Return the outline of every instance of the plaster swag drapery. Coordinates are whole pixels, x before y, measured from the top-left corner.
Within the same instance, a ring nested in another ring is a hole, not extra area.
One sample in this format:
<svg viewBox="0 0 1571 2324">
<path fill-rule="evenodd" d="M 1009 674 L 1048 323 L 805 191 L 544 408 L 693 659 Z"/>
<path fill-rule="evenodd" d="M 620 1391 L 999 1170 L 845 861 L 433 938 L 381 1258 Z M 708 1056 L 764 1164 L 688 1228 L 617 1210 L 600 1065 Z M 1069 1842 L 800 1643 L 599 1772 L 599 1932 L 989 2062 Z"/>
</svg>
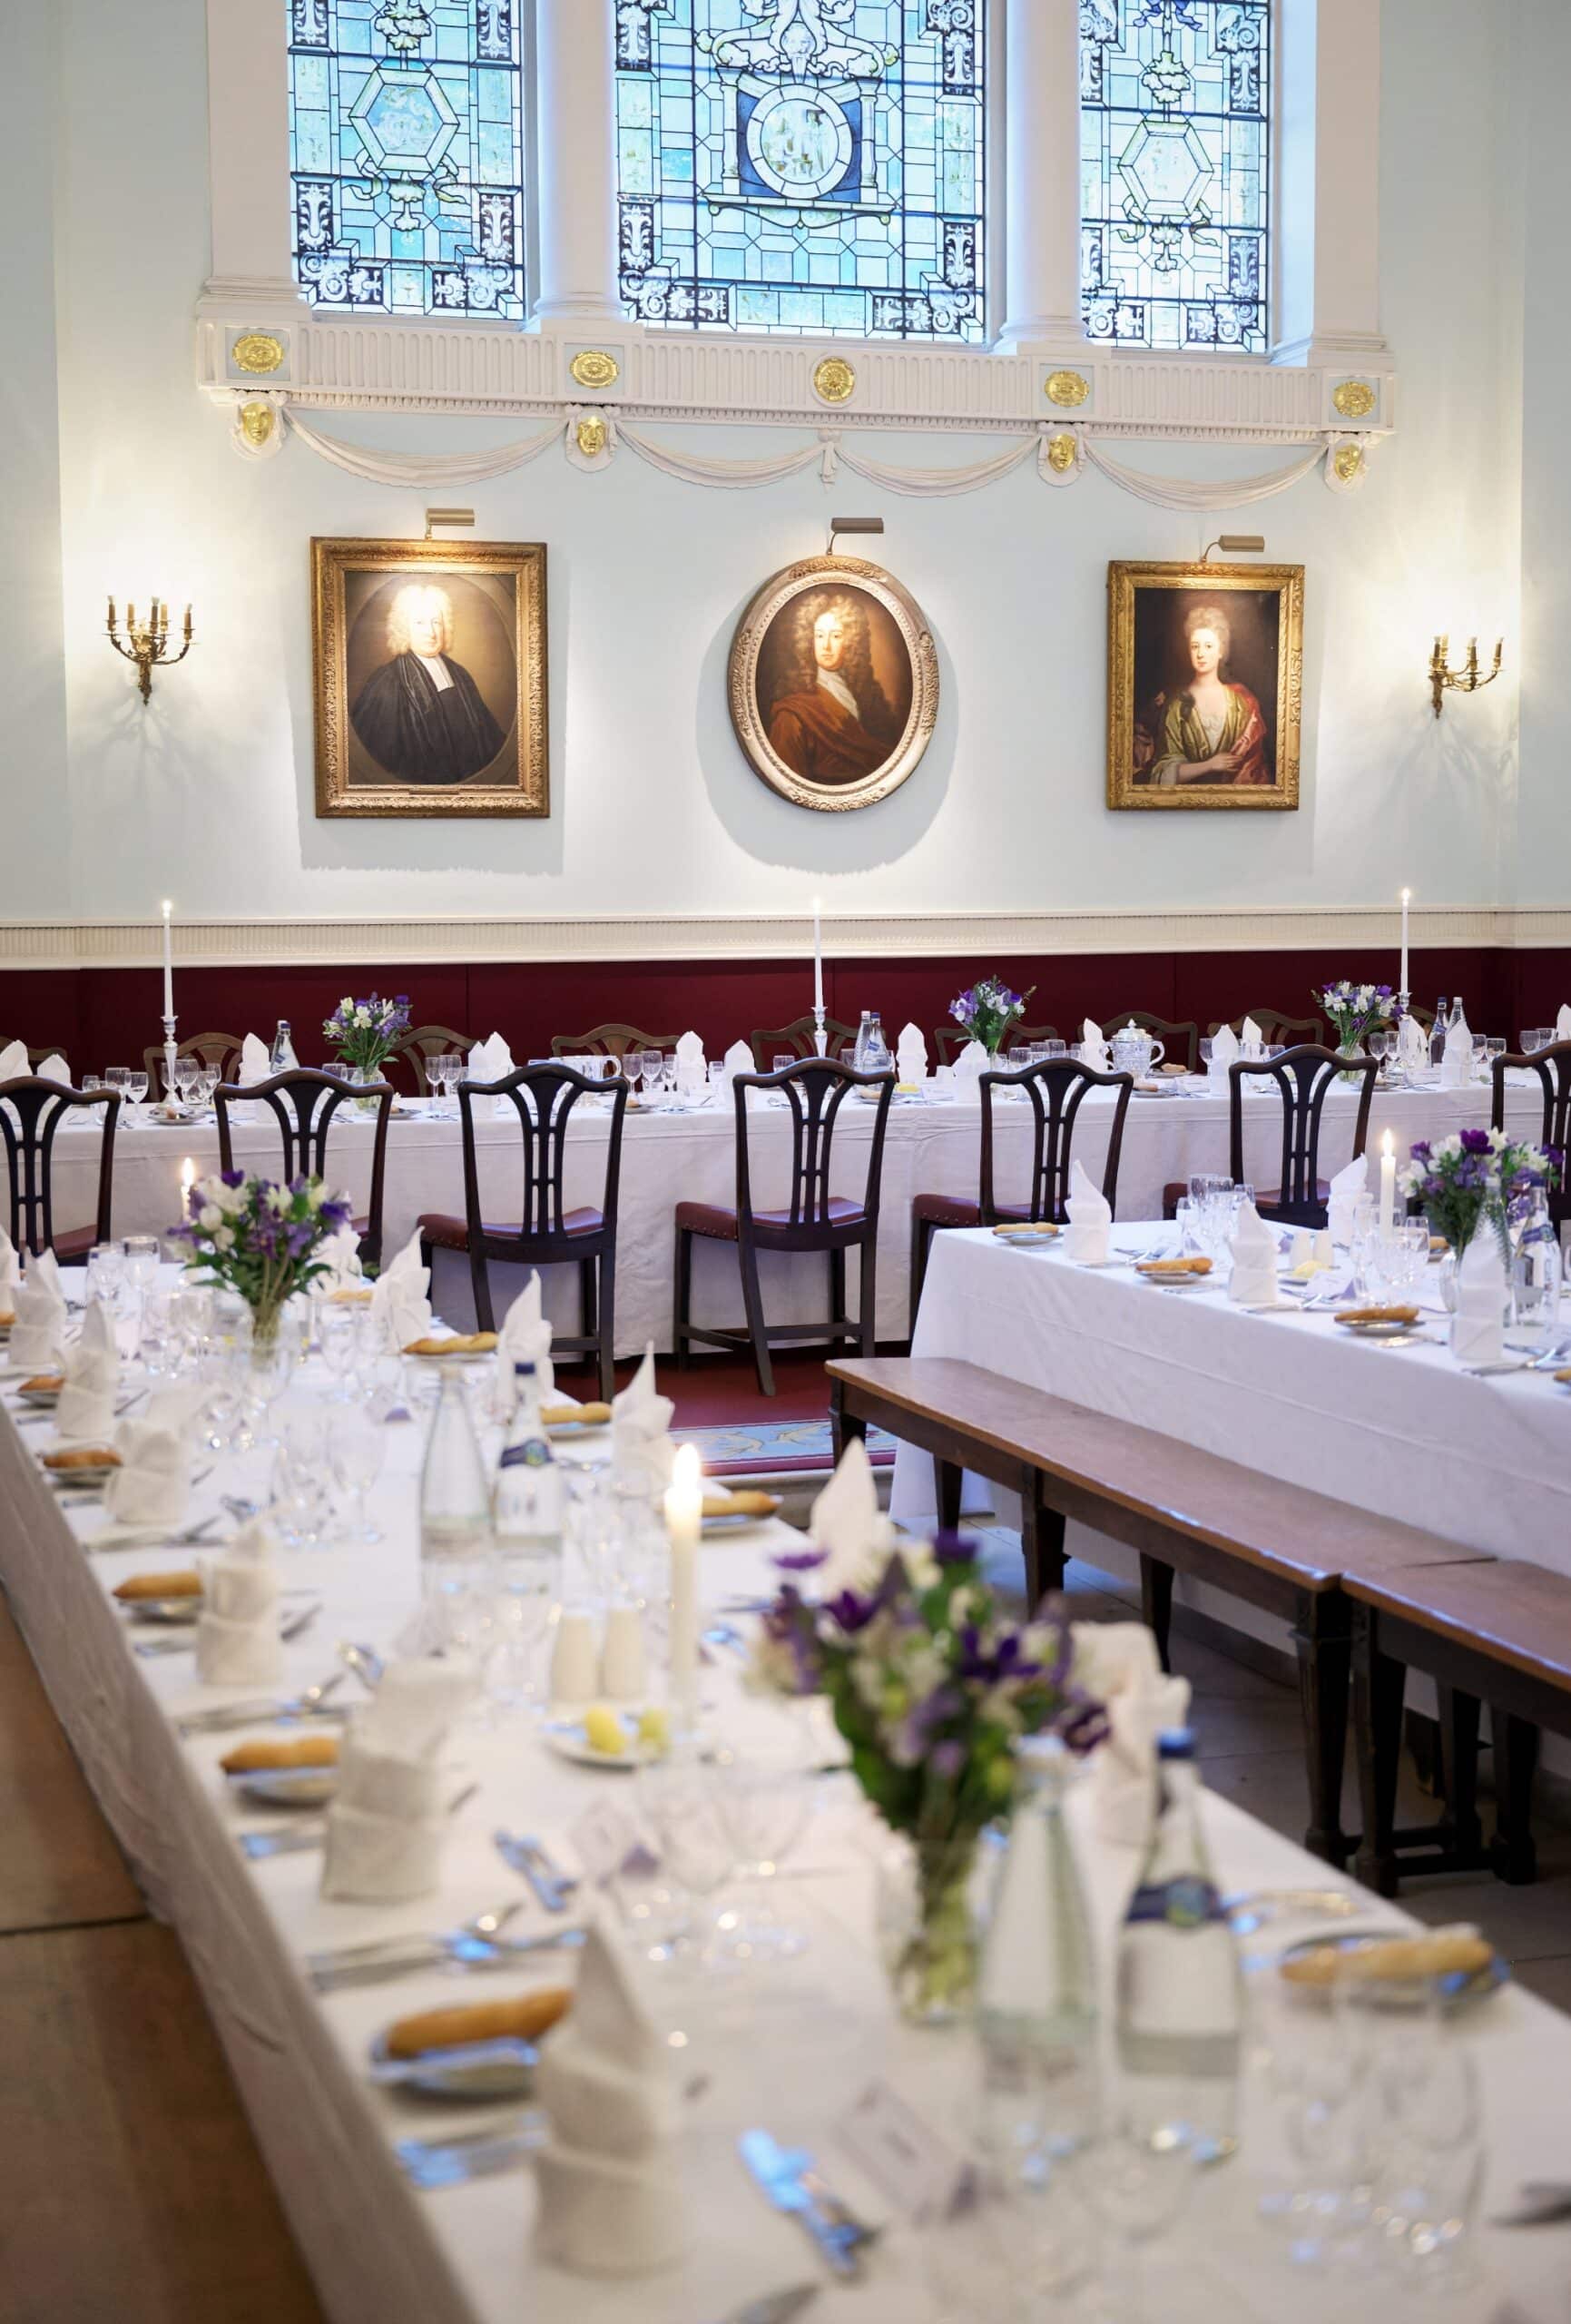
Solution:
<svg viewBox="0 0 1571 2324">
<path fill-rule="evenodd" d="M 289 431 L 329 462 L 365 480 L 414 489 L 440 489 L 485 482 L 528 464 L 559 444 L 579 468 L 608 467 L 623 448 L 662 473 L 716 490 L 747 490 L 773 484 L 817 467 L 825 484 L 834 481 L 841 468 L 884 489 L 909 497 L 952 497 L 985 488 L 1034 458 L 1042 479 L 1061 486 L 1086 468 L 1094 468 L 1120 488 L 1154 507 L 1201 513 L 1243 507 L 1290 488 L 1322 462 L 1329 465 L 1342 437 L 1328 432 L 1279 468 L 1244 478 L 1190 480 L 1144 472 L 1113 458 L 1096 441 L 1061 423 L 1044 422 L 1003 451 L 972 463 L 944 467 L 906 466 L 872 460 L 839 431 L 820 431 L 815 442 L 754 460 L 707 458 L 665 444 L 600 406 L 594 409 L 602 439 L 592 451 L 580 437 L 581 411 L 551 421 L 529 437 L 476 452 L 439 455 L 397 453 L 349 444 L 281 402 L 277 409 L 279 438 Z M 1049 453 L 1067 438 L 1075 447 L 1069 467 L 1056 466 Z"/>
</svg>

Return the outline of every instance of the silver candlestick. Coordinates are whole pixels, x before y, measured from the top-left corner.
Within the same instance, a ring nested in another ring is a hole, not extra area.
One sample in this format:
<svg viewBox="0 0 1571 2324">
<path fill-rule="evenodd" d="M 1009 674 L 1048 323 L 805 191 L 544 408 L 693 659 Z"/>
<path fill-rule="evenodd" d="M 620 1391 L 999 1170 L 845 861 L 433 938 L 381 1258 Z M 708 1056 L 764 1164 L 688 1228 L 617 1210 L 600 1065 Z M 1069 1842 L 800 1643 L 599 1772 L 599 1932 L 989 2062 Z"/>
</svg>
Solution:
<svg viewBox="0 0 1571 2324">
<path fill-rule="evenodd" d="M 814 1039 L 816 1053 L 820 1059 L 827 1055 L 826 1009 L 822 1001 L 815 1002 L 813 1013 L 815 1024 Z"/>
<path fill-rule="evenodd" d="M 175 1069 L 178 1054 L 176 1035 L 177 1019 L 172 1014 L 162 1019 L 165 1037 L 163 1050 L 166 1097 L 171 1105 L 178 1101 Z"/>
</svg>

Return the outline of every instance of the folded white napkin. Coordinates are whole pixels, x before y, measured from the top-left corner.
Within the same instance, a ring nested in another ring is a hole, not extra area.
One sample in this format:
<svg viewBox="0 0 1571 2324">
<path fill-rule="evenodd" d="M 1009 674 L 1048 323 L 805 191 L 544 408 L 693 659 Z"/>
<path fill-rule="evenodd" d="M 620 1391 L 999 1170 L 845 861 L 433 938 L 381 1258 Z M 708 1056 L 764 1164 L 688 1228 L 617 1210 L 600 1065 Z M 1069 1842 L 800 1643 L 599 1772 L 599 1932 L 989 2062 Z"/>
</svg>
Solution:
<svg viewBox="0 0 1571 2324">
<path fill-rule="evenodd" d="M 1418 1019 L 1409 1013 L 1403 1016 L 1399 1024 L 1399 1062 L 1405 1074 L 1422 1071 L 1429 1063 L 1429 1037 Z"/>
<path fill-rule="evenodd" d="M 1487 1221 L 1480 1222 L 1462 1255 L 1456 1277 L 1457 1305 L 1451 1319 L 1449 1340 L 1451 1351 L 1460 1364 L 1478 1364 L 1500 1362 L 1504 1349 L 1505 1265 L 1499 1237 Z"/>
<path fill-rule="evenodd" d="M 972 1040 L 967 1043 L 953 1064 L 953 1078 L 957 1094 L 964 1096 L 974 1095 L 981 1074 L 991 1068 L 993 1062 L 981 1041 Z"/>
<path fill-rule="evenodd" d="M 496 1358 L 497 1400 L 510 1414 L 515 1403 L 515 1364 L 531 1361 L 535 1366 L 537 1384 L 543 1400 L 550 1400 L 555 1389 L 551 1353 L 553 1327 L 542 1312 L 542 1290 L 538 1273 L 532 1271 L 525 1286 L 506 1315 L 500 1328 Z"/>
<path fill-rule="evenodd" d="M 490 1082 L 505 1077 L 515 1069 L 509 1044 L 496 1032 L 481 1041 L 469 1052 L 466 1061 L 466 1071 L 468 1078 L 475 1082 Z"/>
<path fill-rule="evenodd" d="M 926 1080 L 928 1069 L 928 1047 L 925 1036 L 916 1025 L 908 1022 L 901 1030 L 896 1047 L 897 1077 L 901 1085 L 922 1085 Z"/>
<path fill-rule="evenodd" d="M 1258 1023 L 1251 1017 L 1246 1017 L 1241 1028 L 1240 1043 L 1241 1049 L 1257 1051 L 1264 1048 L 1264 1038 Z"/>
<path fill-rule="evenodd" d="M 756 1068 L 752 1050 L 748 1043 L 739 1039 L 729 1046 L 724 1054 L 723 1068 L 728 1088 L 735 1076 L 753 1073 Z"/>
<path fill-rule="evenodd" d="M 139 1415 L 140 1422 L 147 1426 L 176 1434 L 189 1446 L 194 1423 L 208 1397 L 209 1390 L 200 1382 L 188 1382 L 152 1393 Z"/>
<path fill-rule="evenodd" d="M 121 1369 L 112 1315 L 103 1304 L 96 1300 L 88 1307 L 78 1344 L 68 1353 L 64 1368 L 65 1381 L 54 1413 L 55 1428 L 61 1440 L 81 1443 L 92 1441 L 106 1443 L 113 1428 Z"/>
<path fill-rule="evenodd" d="M 1229 1067 L 1237 1060 L 1240 1054 L 1240 1040 L 1229 1025 L 1222 1025 L 1213 1038 L 1213 1049 L 1209 1069 L 1215 1076 L 1225 1080 Z"/>
<path fill-rule="evenodd" d="M 1110 1204 L 1089 1178 L 1078 1158 L 1071 1165 L 1070 1188 L 1065 1206 L 1069 1225 L 1065 1238 L 1065 1253 L 1072 1260 L 1081 1264 L 1102 1265 L 1109 1256 L 1112 1213 Z"/>
<path fill-rule="evenodd" d="M 60 1053 L 54 1053 L 40 1063 L 36 1069 L 37 1078 L 53 1081 L 66 1087 L 73 1087 L 68 1063 Z"/>
<path fill-rule="evenodd" d="M 5 1227 L 0 1226 L 0 1320 L 9 1321 L 15 1313 L 15 1295 L 20 1282 L 20 1265 L 15 1246 Z M 6 1077 L 0 1070 L 0 1080 Z"/>
<path fill-rule="evenodd" d="M 437 1761 L 454 1721 L 479 1690 L 476 1671 L 461 1656 L 394 1661 L 389 1665 L 370 1704 L 357 1715 L 341 1751 L 339 1789 L 328 1812 L 321 1892 L 325 1897 L 384 1903 L 423 1896 L 437 1886 L 447 1817 Z"/>
<path fill-rule="evenodd" d="M 123 1465 L 110 1476 L 103 1502 L 107 1513 L 124 1523 L 177 1525 L 184 1515 L 188 1496 L 189 1454 L 181 1433 L 146 1421 L 125 1420 L 120 1423 L 113 1442 Z"/>
<path fill-rule="evenodd" d="M 1571 1005 L 1562 1004 L 1557 1010 L 1555 1037 L 1556 1043 L 1571 1041 Z M 0 1069 L 0 1078 L 5 1078 Z"/>
<path fill-rule="evenodd" d="M 675 1045 L 677 1087 L 682 1094 L 691 1097 L 701 1093 L 707 1086 L 707 1068 L 703 1041 L 695 1032 L 689 1030 L 680 1036 Z"/>
<path fill-rule="evenodd" d="M 1466 1087 L 1471 1081 L 1473 1067 L 1472 1035 L 1465 1019 L 1453 1025 L 1448 1025 L 1446 1032 L 1441 1069 L 1441 1086 L 1448 1088 Z"/>
<path fill-rule="evenodd" d="M 418 1231 L 383 1271 L 373 1286 L 372 1313 L 373 1332 L 386 1353 L 395 1353 L 430 1334 L 433 1314 L 427 1295 L 430 1270 L 420 1263 Z"/>
<path fill-rule="evenodd" d="M 271 1528 L 259 1518 L 239 1531 L 219 1558 L 198 1561 L 203 1587 L 196 1639 L 196 1675 L 201 1683 L 215 1686 L 275 1686 L 282 1679 L 283 1657 L 279 1628 L 280 1589 Z"/>
<path fill-rule="evenodd" d="M 347 1223 L 319 1244 L 316 1256 L 328 1272 L 314 1278 L 311 1288 L 320 1294 L 361 1287 L 362 1265 L 358 1251 L 359 1238 L 351 1223 Z"/>
<path fill-rule="evenodd" d="M 807 1529 L 808 1539 L 817 1549 L 828 1552 L 827 1561 L 812 1576 L 812 1588 L 820 1599 L 829 1599 L 846 1590 L 863 1591 L 875 1587 L 885 1571 L 894 1542 L 893 1524 L 879 1508 L 877 1486 L 864 1442 L 859 1437 L 849 1440 L 835 1472 L 810 1506 Z"/>
<path fill-rule="evenodd" d="M 1351 1243 L 1354 1228 L 1354 1216 L 1358 1201 L 1368 1191 L 1368 1154 L 1360 1156 L 1333 1176 L 1330 1183 L 1328 1206 L 1328 1226 L 1332 1243 L 1345 1247 Z"/>
<path fill-rule="evenodd" d="M 1144 1677 L 1106 1700 L 1110 1734 L 1094 1760 L 1092 1806 L 1094 1824 L 1102 1838 L 1131 1847 L 1144 1847 L 1149 1840 L 1156 1807 L 1157 1739 L 1165 1730 L 1188 1725 L 1192 1683 L 1184 1678 L 1163 1676 L 1159 1671 Z"/>
<path fill-rule="evenodd" d="M 25 1044 L 20 1040 L 15 1040 L 0 1051 L 0 1082 L 31 1077 L 32 1071 Z"/>
<path fill-rule="evenodd" d="M 35 1374 L 61 1370 L 65 1343 L 66 1308 L 54 1253 L 44 1251 L 29 1256 L 26 1272 L 14 1295 L 15 1319 L 8 1345 L 10 1369 Z"/>
<path fill-rule="evenodd" d="M 1241 1208 L 1231 1245 L 1232 1266 L 1228 1286 L 1229 1297 L 1234 1304 L 1268 1308 L 1281 1304 L 1277 1271 L 1279 1254 L 1277 1233 L 1260 1217 L 1252 1201 Z"/>
<path fill-rule="evenodd" d="M 1098 1024 L 1088 1017 L 1083 1020 L 1081 1046 L 1081 1061 L 1093 1069 L 1105 1071 L 1109 1069 L 1111 1059 L 1111 1049 Z"/>
<path fill-rule="evenodd" d="M 587 2275 L 632 2277 L 669 2267 L 682 2255 L 689 2235 L 676 2136 L 677 2111 L 666 2047 L 633 1991 L 625 1954 L 593 1925 L 581 1955 L 571 2015 L 543 2048 L 536 2088 L 549 2122 L 548 2139 L 534 2159 L 541 2196 L 536 2209 L 535 2248 L 545 2263 Z"/>
<path fill-rule="evenodd" d="M 268 1048 L 257 1035 L 248 1033 L 243 1037 L 238 1078 L 239 1085 L 248 1087 L 271 1078 L 271 1069 Z"/>
<path fill-rule="evenodd" d="M 671 1399 L 656 1393 L 653 1342 L 650 1342 L 635 1377 L 613 1399 L 612 1440 L 614 1470 L 626 1482 L 654 1493 L 671 1483 L 675 1451 L 668 1433 L 675 1407 Z"/>
</svg>

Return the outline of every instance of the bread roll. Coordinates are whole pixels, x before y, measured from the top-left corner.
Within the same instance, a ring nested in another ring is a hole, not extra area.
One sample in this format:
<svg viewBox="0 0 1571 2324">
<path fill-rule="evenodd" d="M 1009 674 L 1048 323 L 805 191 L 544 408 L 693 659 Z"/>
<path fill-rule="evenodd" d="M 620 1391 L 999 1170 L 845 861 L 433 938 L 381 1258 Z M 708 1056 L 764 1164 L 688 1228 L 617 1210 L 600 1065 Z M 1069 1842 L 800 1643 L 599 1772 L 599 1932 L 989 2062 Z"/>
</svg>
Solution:
<svg viewBox="0 0 1571 2324">
<path fill-rule="evenodd" d="M 1409 1304 L 1390 1304 L 1371 1305 L 1338 1311 L 1334 1319 L 1338 1324 L 1353 1325 L 1380 1322 L 1412 1324 L 1418 1321 L 1420 1311 L 1417 1305 Z"/>
<path fill-rule="evenodd" d="M 571 2007 L 572 1994 L 566 1988 L 545 1988 L 524 1995 L 429 2011 L 397 2022 L 388 2030 L 384 2042 L 389 2057 L 412 2058 L 432 2050 L 505 2039 L 535 2042 L 558 2022 Z"/>
<path fill-rule="evenodd" d="M 1322 1945 L 1282 1961 L 1282 1978 L 1295 1984 L 1324 1988 L 1350 1971 L 1360 1978 L 1399 1982 L 1457 1974 L 1474 1974 L 1489 1966 L 1494 1948 L 1475 1930 L 1463 1928 L 1409 1937 L 1399 1937 L 1361 1945 L 1354 1952 L 1331 1945 Z"/>
<path fill-rule="evenodd" d="M 443 1337 L 428 1335 L 406 1344 L 402 1352 L 406 1354 L 430 1356 L 450 1356 L 493 1352 L 498 1344 L 496 1332 L 477 1332 L 470 1334 L 455 1334 Z"/>
<path fill-rule="evenodd" d="M 702 1514 L 706 1517 L 740 1516 L 765 1517 L 773 1514 L 780 1505 L 779 1497 L 760 1490 L 745 1489 L 731 1492 L 710 1492 L 703 1496 Z"/>
<path fill-rule="evenodd" d="M 310 1734 L 290 1738 L 253 1738 L 234 1747 L 221 1760 L 220 1765 L 227 1774 L 278 1768 L 330 1767 L 339 1764 L 340 1738 L 331 1734 Z"/>
<path fill-rule="evenodd" d="M 43 1466 L 54 1472 L 67 1472 L 83 1469 L 116 1468 L 122 1465 L 120 1454 L 112 1449 L 102 1447 L 68 1447 L 43 1454 Z"/>
<path fill-rule="evenodd" d="M 141 1600 L 172 1598 L 199 1597 L 203 1593 L 201 1577 L 193 1569 L 162 1571 L 131 1576 L 114 1588 L 113 1596 L 122 1602 L 134 1602 Z"/>
<path fill-rule="evenodd" d="M 612 1406 L 603 1402 L 591 1402 L 577 1405 L 556 1403 L 542 1405 L 542 1420 L 546 1426 L 577 1423 L 584 1425 L 604 1425 L 612 1420 Z"/>
</svg>

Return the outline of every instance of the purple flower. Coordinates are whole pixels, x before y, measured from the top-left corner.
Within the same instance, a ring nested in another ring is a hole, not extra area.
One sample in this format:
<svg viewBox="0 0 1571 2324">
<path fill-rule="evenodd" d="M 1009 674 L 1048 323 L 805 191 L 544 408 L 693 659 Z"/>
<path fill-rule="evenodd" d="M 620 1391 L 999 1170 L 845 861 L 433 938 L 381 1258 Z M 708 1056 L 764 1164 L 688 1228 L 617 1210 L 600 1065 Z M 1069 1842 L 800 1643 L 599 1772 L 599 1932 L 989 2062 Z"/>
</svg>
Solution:
<svg viewBox="0 0 1571 2324">
<path fill-rule="evenodd" d="M 771 1561 L 776 1567 L 784 1571 L 810 1571 L 827 1562 L 829 1552 L 820 1549 L 778 1555 Z"/>
<path fill-rule="evenodd" d="M 1464 1153 L 1469 1155 L 1487 1155 L 1490 1149 L 1489 1134 L 1482 1128 L 1462 1129 L 1459 1135 L 1459 1143 Z"/>
<path fill-rule="evenodd" d="M 951 1530 L 941 1530 L 933 1537 L 932 1547 L 937 1562 L 941 1566 L 976 1563 L 978 1552 L 978 1544 L 970 1537 Z"/>
<path fill-rule="evenodd" d="M 879 1610 L 877 1599 L 866 1599 L 847 1589 L 824 1602 L 824 1610 L 844 1634 L 852 1635 L 868 1626 Z"/>
<path fill-rule="evenodd" d="M 963 1770 L 966 1757 L 964 1746 L 957 1739 L 948 1738 L 939 1742 L 931 1752 L 928 1762 L 931 1772 L 942 1781 L 954 1781 Z"/>
<path fill-rule="evenodd" d="M 245 1183 L 245 1172 L 238 1170 L 230 1170 L 221 1173 L 221 1182 L 230 1188 L 238 1188 Z"/>
</svg>

